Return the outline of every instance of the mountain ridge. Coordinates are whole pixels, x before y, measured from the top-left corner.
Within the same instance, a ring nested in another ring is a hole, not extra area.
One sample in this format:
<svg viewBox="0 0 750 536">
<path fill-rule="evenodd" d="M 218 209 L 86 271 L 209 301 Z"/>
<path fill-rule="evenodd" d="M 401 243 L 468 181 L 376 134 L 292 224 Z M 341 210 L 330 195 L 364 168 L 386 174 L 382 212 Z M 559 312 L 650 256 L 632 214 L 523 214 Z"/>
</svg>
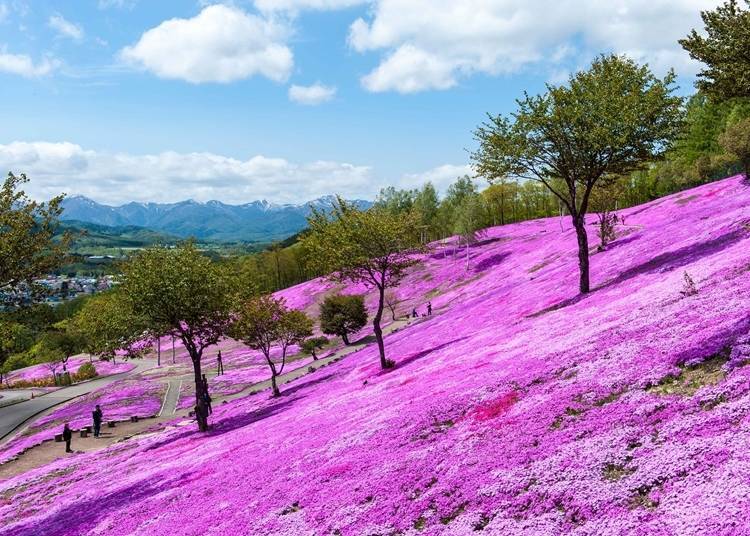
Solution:
<svg viewBox="0 0 750 536">
<path fill-rule="evenodd" d="M 64 212 L 60 218 L 65 221 L 71 220 L 113 227 L 136 226 L 185 238 L 190 237 L 220 241 L 268 242 L 285 239 L 305 228 L 312 208 L 325 209 L 331 208 L 336 196 L 328 195 L 300 204 L 276 204 L 263 199 L 235 205 L 215 200 L 202 202 L 191 199 L 173 203 L 131 202 L 116 206 L 99 203 L 83 195 L 66 197 L 63 203 Z M 365 200 L 351 200 L 360 208 L 369 208 L 373 203 Z"/>
</svg>

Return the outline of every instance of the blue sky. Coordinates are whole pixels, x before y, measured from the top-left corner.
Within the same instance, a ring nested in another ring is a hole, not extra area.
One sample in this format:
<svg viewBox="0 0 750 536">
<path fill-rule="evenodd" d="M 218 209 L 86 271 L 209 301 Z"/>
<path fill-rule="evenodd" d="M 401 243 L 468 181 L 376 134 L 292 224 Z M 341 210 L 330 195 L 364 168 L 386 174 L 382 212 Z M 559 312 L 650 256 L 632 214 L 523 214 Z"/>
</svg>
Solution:
<svg viewBox="0 0 750 536">
<path fill-rule="evenodd" d="M 280 202 L 302 202 L 324 194 L 340 193 L 350 197 L 373 197 L 381 186 L 414 187 L 429 179 L 442 189 L 458 175 L 469 172 L 467 150 L 473 148 L 472 131 L 487 113 L 509 113 L 521 91 L 540 92 L 546 82 L 559 83 L 599 52 L 626 53 L 663 75 L 670 66 L 678 71 L 683 93 L 690 93 L 696 67 L 675 41 L 700 24 L 699 10 L 712 8 L 719 2 L 704 0 L 527 0 L 249 0 L 218 3 L 197 1 L 97 0 L 44 1 L 0 0 L 0 115 L 0 168 L 30 175 L 29 191 L 38 198 L 64 191 L 112 204 L 134 201 L 220 200 L 236 204 L 262 198 Z"/>
</svg>

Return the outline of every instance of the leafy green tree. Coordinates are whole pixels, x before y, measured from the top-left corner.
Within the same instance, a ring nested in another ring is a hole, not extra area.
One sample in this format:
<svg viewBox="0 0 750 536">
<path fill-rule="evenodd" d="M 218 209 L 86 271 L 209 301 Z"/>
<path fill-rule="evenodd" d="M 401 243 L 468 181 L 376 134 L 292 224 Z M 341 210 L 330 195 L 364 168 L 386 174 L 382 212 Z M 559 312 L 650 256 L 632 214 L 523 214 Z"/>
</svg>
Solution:
<svg viewBox="0 0 750 536">
<path fill-rule="evenodd" d="M 312 334 L 312 320 L 301 311 L 287 309 L 282 299 L 278 299 L 270 295 L 265 295 L 248 300 L 241 304 L 237 312 L 231 331 L 233 337 L 242 341 L 251 348 L 260 351 L 264 356 L 271 371 L 271 379 L 273 396 L 280 396 L 280 391 L 277 384 L 277 376 L 283 373 L 289 347 L 294 344 L 299 344 Z M 275 362 L 271 356 L 273 346 L 278 346 L 281 351 L 280 363 Z"/>
<path fill-rule="evenodd" d="M 345 295 L 339 294 L 326 297 L 320 306 L 320 323 L 322 332 L 329 335 L 340 336 L 346 345 L 351 345 L 349 335 L 358 332 L 364 327 L 367 322 L 367 313 L 364 302 L 364 297 L 360 295 Z"/>
<path fill-rule="evenodd" d="M 63 196 L 56 197 L 46 203 L 38 203 L 28 198 L 20 187 L 29 181 L 23 173 L 19 176 L 9 173 L 0 190 L 0 289 L 6 287 L 14 287 L 22 282 L 28 282 L 55 269 L 62 263 L 70 242 L 70 235 L 64 233 L 61 239 L 53 240 L 59 226 L 59 217 L 63 210 L 61 205 Z"/>
<path fill-rule="evenodd" d="M 463 242 L 466 247 L 466 270 L 469 269 L 470 258 L 469 251 L 470 245 L 476 242 L 479 235 L 479 231 L 484 227 L 485 208 L 482 201 L 482 197 L 478 194 L 475 194 L 464 197 L 456 209 L 454 228 L 453 231 L 458 235 L 459 243 Z"/>
<path fill-rule="evenodd" d="M 394 214 L 398 214 L 410 211 L 414 204 L 415 191 L 397 189 L 391 185 L 380 190 L 375 202 L 375 206 L 388 211 Z"/>
<path fill-rule="evenodd" d="M 202 396 L 202 379 L 201 360 L 205 349 L 217 343 L 227 332 L 231 319 L 231 279 L 220 266 L 201 254 L 193 244 L 188 243 L 175 248 L 154 247 L 141 251 L 123 266 L 123 279 L 121 290 L 133 314 L 144 319 L 151 330 L 175 333 L 181 340 L 191 358 L 194 375 L 198 426 L 200 431 L 207 430 L 206 410 Z"/>
<path fill-rule="evenodd" d="M 68 329 L 66 325 L 56 325 L 57 329 L 45 332 L 42 336 L 39 342 L 40 346 L 38 353 L 40 359 L 48 365 L 54 377 L 57 368 L 62 365 L 62 371 L 67 381 L 67 364 L 70 358 L 83 350 L 84 343 L 79 334 L 72 330 Z"/>
<path fill-rule="evenodd" d="M 102 358 L 115 360 L 118 350 L 124 350 L 127 357 L 136 357 L 150 346 L 144 342 L 150 341 L 149 326 L 146 318 L 133 312 L 130 302 L 119 291 L 113 291 L 95 296 L 89 299 L 78 313 L 71 321 L 71 328 L 79 333 L 84 342 L 85 348 L 90 355 Z"/>
<path fill-rule="evenodd" d="M 712 11 L 702 11 L 701 16 L 705 26 L 705 35 L 694 30 L 684 39 L 678 41 L 692 58 L 705 64 L 706 68 L 699 73 L 696 85 L 700 90 L 721 100 L 737 97 L 750 97 L 750 33 L 750 10 L 743 10 L 737 0 L 729 0 Z M 750 5 L 750 1 L 745 0 L 745 4 Z"/>
<path fill-rule="evenodd" d="M 8 366 L 12 364 L 10 359 L 13 354 L 22 352 L 28 349 L 32 342 L 32 335 L 29 329 L 25 326 L 19 323 L 0 318 L 0 384 L 2 384 L 4 375 L 12 369 Z"/>
<path fill-rule="evenodd" d="M 312 356 L 314 360 L 318 360 L 317 351 L 323 348 L 328 344 L 329 340 L 323 336 L 318 337 L 313 337 L 305 339 L 300 345 L 301 351 Z"/>
<path fill-rule="evenodd" d="M 431 182 L 426 182 L 421 189 L 415 191 L 412 209 L 419 221 L 422 243 L 426 242 L 430 239 L 435 237 L 437 230 L 437 221 L 439 205 L 439 200 L 437 192 L 434 186 Z"/>
<path fill-rule="evenodd" d="M 750 179 L 750 118 L 736 122 L 728 126 L 725 131 L 720 137 L 719 141 L 724 150 L 737 158 L 741 165 L 746 179 Z"/>
<path fill-rule="evenodd" d="M 648 68 L 623 57 L 609 55 L 598 57 L 588 69 L 571 76 L 567 85 L 561 86 L 548 85 L 546 94 L 532 97 L 528 95 L 518 101 L 518 109 L 511 117 L 493 116 L 475 131 L 480 147 L 472 156 L 477 172 L 490 180 L 496 177 L 507 176 L 540 181 L 566 206 L 577 234 L 581 293 L 589 293 L 589 252 L 585 218 L 592 189 L 599 183 L 608 181 L 639 168 L 662 155 L 679 132 L 682 119 L 682 98 L 673 95 L 675 74 L 670 73 L 663 79 L 656 78 Z"/>
<path fill-rule="evenodd" d="M 323 273 L 329 273 L 333 280 L 361 283 L 376 288 L 378 293 L 378 305 L 373 320 L 374 332 L 378 346 L 381 366 L 386 369 L 394 365 L 386 359 L 381 323 L 384 306 L 385 289 L 397 286 L 409 267 L 415 263 L 414 253 L 422 249 L 416 229 L 418 221 L 412 213 L 395 215 L 386 210 L 372 209 L 364 212 L 340 199 L 330 215 L 315 211 L 309 219 L 310 233 L 303 241 L 309 254 L 309 262 Z"/>
</svg>

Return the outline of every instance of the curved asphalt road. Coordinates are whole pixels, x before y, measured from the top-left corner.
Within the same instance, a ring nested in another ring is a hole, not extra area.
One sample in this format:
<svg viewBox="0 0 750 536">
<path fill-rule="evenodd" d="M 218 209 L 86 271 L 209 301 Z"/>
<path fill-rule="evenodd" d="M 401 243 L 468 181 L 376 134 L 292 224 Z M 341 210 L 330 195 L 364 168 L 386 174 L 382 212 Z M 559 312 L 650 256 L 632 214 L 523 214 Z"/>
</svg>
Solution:
<svg viewBox="0 0 750 536">
<path fill-rule="evenodd" d="M 95 379 L 67 387 L 17 403 L 0 408 L 0 440 L 1 442 L 31 418 L 57 405 L 105 386 L 115 381 L 140 372 L 155 366 L 156 361 L 151 359 L 142 359 L 133 362 L 137 365 L 131 371 Z M 20 390 L 16 393 L 12 390 L 3 390 L 3 397 L 12 400 L 15 393 L 24 397 L 30 396 L 30 390 Z"/>
</svg>

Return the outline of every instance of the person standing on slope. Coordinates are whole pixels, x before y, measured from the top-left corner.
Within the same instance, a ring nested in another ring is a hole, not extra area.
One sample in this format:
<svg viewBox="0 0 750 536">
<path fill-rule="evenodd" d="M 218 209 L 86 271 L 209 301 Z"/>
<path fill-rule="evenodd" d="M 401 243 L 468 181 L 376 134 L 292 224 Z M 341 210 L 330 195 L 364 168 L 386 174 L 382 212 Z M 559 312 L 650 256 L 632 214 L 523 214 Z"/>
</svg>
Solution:
<svg viewBox="0 0 750 536">
<path fill-rule="evenodd" d="M 94 437 L 99 437 L 103 418 L 103 413 L 99 405 L 97 404 L 94 411 L 92 412 L 94 433 Z"/>
<path fill-rule="evenodd" d="M 68 423 L 65 423 L 64 428 L 62 434 L 63 439 L 66 445 L 66 453 L 71 453 L 73 452 L 71 448 L 72 432 L 70 428 Z"/>
<path fill-rule="evenodd" d="M 217 357 L 217 375 L 223 375 L 224 371 L 223 363 L 222 358 L 221 351 L 219 351 Z"/>
</svg>

